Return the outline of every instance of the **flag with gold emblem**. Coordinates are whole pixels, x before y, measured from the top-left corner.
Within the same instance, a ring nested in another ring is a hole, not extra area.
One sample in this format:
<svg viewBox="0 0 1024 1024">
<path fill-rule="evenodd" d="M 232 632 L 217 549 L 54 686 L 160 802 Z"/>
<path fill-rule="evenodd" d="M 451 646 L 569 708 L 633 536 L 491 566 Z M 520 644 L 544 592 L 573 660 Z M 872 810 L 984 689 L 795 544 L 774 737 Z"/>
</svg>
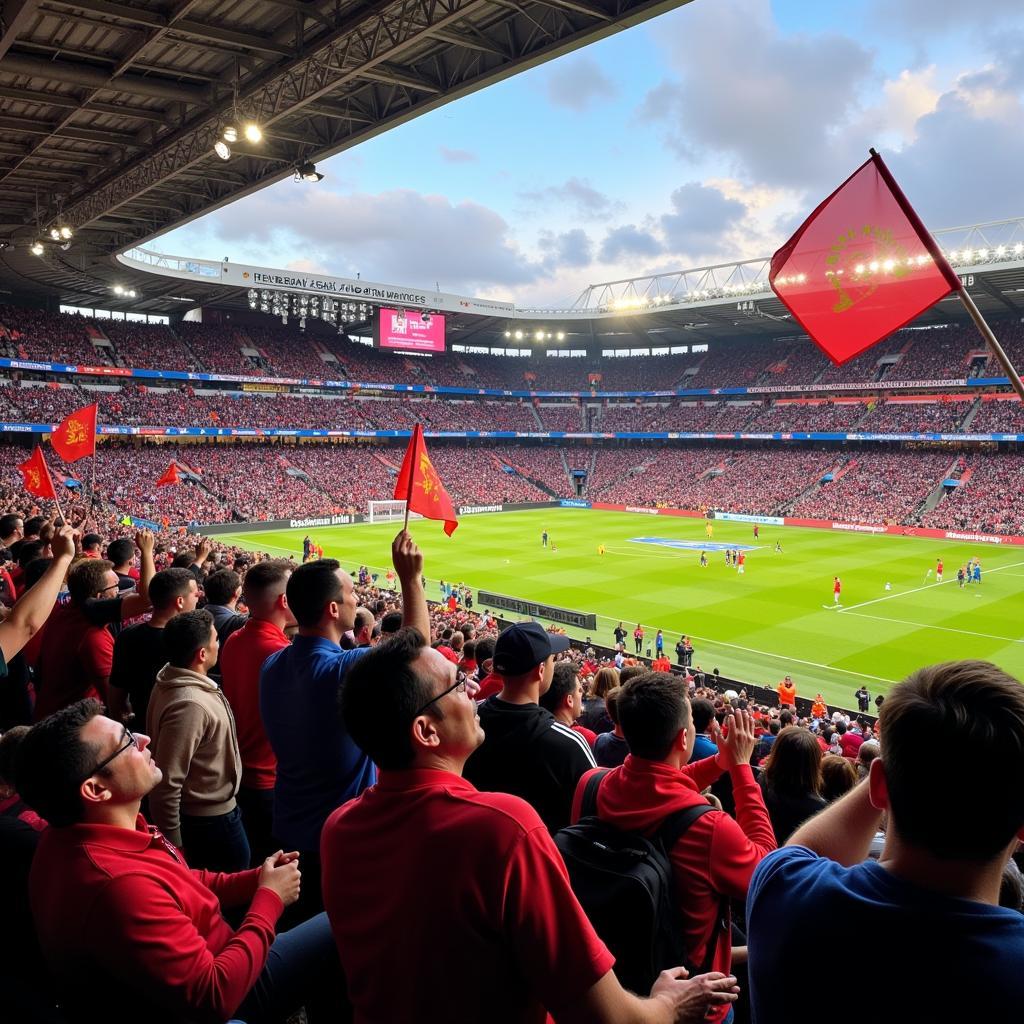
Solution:
<svg viewBox="0 0 1024 1024">
<path fill-rule="evenodd" d="M 71 413 L 56 427 L 51 435 L 51 444 L 64 463 L 71 463 L 83 457 L 95 454 L 97 404 L 93 403 Z"/>
<path fill-rule="evenodd" d="M 17 467 L 22 475 L 25 489 L 30 495 L 55 501 L 57 497 L 52 479 L 41 448 L 37 443 L 31 457 Z"/>
<path fill-rule="evenodd" d="M 458 525 L 453 506 L 440 478 L 428 455 L 421 425 L 417 423 L 412 434 L 396 483 L 394 499 L 406 501 L 408 510 L 430 519 L 445 521 L 444 532 L 450 537 Z"/>
<path fill-rule="evenodd" d="M 962 284 L 878 154 L 872 150 L 871 157 L 819 206 L 772 258 L 769 276 L 771 288 L 811 338 L 839 366 L 913 320 L 918 315 Z"/>
</svg>

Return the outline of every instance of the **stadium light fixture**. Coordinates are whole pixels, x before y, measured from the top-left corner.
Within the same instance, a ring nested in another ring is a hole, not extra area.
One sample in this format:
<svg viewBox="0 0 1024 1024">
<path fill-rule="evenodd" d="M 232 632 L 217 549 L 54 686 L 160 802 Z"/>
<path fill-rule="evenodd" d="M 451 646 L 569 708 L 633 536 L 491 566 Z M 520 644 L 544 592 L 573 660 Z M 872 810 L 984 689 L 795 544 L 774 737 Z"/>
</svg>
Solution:
<svg viewBox="0 0 1024 1024">
<path fill-rule="evenodd" d="M 420 317 L 421 323 L 424 327 L 429 328 L 432 322 L 432 317 L 429 311 L 425 311 Z"/>
<path fill-rule="evenodd" d="M 307 160 L 299 162 L 295 166 L 295 171 L 294 180 L 298 182 L 303 181 L 315 183 L 321 181 L 325 175 L 317 171 L 316 166 L 312 161 Z"/>
<path fill-rule="evenodd" d="M 33 242 L 30 248 L 31 253 L 36 256 L 42 256 L 45 250 L 43 242 L 39 240 Z"/>
<path fill-rule="evenodd" d="M 231 158 L 232 152 L 229 146 L 222 140 L 218 140 L 214 145 L 214 151 L 219 158 L 226 161 Z"/>
<path fill-rule="evenodd" d="M 523 340 L 523 330 L 516 330 L 514 334 L 515 340 Z"/>
<path fill-rule="evenodd" d="M 59 228 L 53 226 L 49 232 L 50 238 L 55 241 L 59 241 L 61 237 Z"/>
<path fill-rule="evenodd" d="M 223 129 L 222 136 L 223 141 L 227 143 L 234 143 L 238 141 L 238 128 L 232 123 L 230 123 Z"/>
<path fill-rule="evenodd" d="M 556 337 L 558 341 L 564 341 L 565 339 L 565 333 L 561 331 L 558 331 Z"/>
<path fill-rule="evenodd" d="M 261 128 L 256 122 L 247 122 L 244 127 L 244 133 L 246 140 L 252 143 L 258 143 L 262 141 L 263 135 Z"/>
<path fill-rule="evenodd" d="M 509 329 L 504 332 L 504 337 L 507 339 L 511 339 L 512 335 L 512 333 Z"/>
</svg>

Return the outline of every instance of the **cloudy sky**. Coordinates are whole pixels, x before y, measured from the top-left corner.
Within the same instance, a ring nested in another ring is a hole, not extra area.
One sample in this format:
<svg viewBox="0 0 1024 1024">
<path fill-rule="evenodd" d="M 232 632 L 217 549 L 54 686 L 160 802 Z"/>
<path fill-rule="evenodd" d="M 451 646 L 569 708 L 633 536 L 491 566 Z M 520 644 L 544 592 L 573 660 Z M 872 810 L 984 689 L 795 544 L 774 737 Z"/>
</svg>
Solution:
<svg viewBox="0 0 1024 1024">
<path fill-rule="evenodd" d="M 788 0 L 696 0 L 678 10 L 437 110 L 319 165 L 326 179 L 317 186 L 283 182 L 156 240 L 152 247 L 176 254 L 317 271 L 513 300 L 522 305 L 565 305 L 591 283 L 770 254 L 819 200 L 865 159 L 869 145 L 880 149 L 929 227 L 936 229 L 1024 215 L 1024 5 L 1018 0 L 856 0 L 843 4 Z"/>
</svg>

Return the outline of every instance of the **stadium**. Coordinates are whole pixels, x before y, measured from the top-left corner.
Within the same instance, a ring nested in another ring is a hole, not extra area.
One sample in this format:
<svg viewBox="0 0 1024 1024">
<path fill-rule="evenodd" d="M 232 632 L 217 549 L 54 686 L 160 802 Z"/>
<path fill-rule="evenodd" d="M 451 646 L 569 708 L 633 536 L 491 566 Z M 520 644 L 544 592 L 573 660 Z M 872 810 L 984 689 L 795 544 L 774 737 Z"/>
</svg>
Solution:
<svg viewBox="0 0 1024 1024">
<path fill-rule="evenodd" d="M 1024 679 L 1024 411 L 1013 381 L 955 290 L 837 366 L 780 297 L 770 254 L 591 284 L 560 307 L 282 266 L 269 247 L 261 264 L 162 251 L 161 236 L 291 178 L 315 186 L 326 161 L 442 107 L 689 4 L 548 0 L 343 4 L 315 0 L 168 3 L 30 0 L 5 5 L 0 23 L 0 597 L 18 642 L 0 637 L 10 685 L 0 727 L 28 749 L 50 741 L 35 725 L 99 697 L 77 728 L 150 731 L 159 766 L 160 680 L 167 669 L 207 677 L 219 665 L 207 720 L 231 721 L 216 741 L 197 736 L 207 788 L 190 793 L 187 758 L 178 767 L 173 813 L 162 796 L 142 806 L 192 866 L 232 872 L 297 849 L 310 866 L 308 908 L 285 857 L 274 865 L 280 907 L 200 937 L 204 956 L 234 981 L 168 982 L 112 974 L 169 1020 L 407 1019 L 413 1004 L 385 997 L 378 980 L 351 986 L 354 1019 L 308 984 L 302 998 L 268 1010 L 253 993 L 272 939 L 276 915 L 303 929 L 326 907 L 343 967 L 370 978 L 380 946 L 358 893 L 376 890 L 330 829 L 354 820 L 322 815 L 313 838 L 283 825 L 281 782 L 337 769 L 308 767 L 335 698 L 294 718 L 305 697 L 262 695 L 270 660 L 236 705 L 229 652 L 259 620 L 320 637 L 346 653 L 381 644 L 390 616 L 459 667 L 443 694 L 501 678 L 502 637 L 522 632 L 572 666 L 586 693 L 560 729 L 617 737 L 627 757 L 617 706 L 643 708 L 624 674 L 671 673 L 676 687 L 711 706 L 704 740 L 730 762 L 717 810 L 734 812 L 751 864 L 719 893 L 735 925 L 756 863 L 799 827 L 800 845 L 817 849 L 810 802 L 784 835 L 777 816 L 757 836 L 745 780 L 770 791 L 771 748 L 788 730 L 810 733 L 816 760 L 846 759 L 854 780 L 868 776 L 884 698 L 930 663 L 991 663 L 1000 679 Z M 1024 217 L 926 230 L 1014 366 L 1024 365 Z M 611 969 L 596 951 L 586 968 L 552 951 L 561 944 L 612 949 L 620 980 L 643 996 L 628 949 L 583 895 L 571 852 L 558 836 L 582 920 L 532 922 L 550 940 L 547 967 L 519 965 L 480 983 L 491 998 L 511 985 L 533 994 L 505 1018 L 489 1003 L 444 1019 L 537 1020 L 535 1009 L 566 1009 L 538 979 L 558 962 L 577 998 Z M 20 1020 L 94 1020 L 91 1001 L 68 996 L 79 976 L 72 944 L 33 882 Z M 401 499 L 398 482 L 418 425 L 459 527 L 450 535 Z M 362 751 L 347 732 L 323 741 L 356 775 L 338 781 L 332 811 L 386 771 L 395 746 Z M 38 841 L 52 798 L 0 756 L 0 783 Z M 778 1020 L 778 1005 L 709 994 L 688 1018 L 682 985 L 675 1019 Z M 308 602 L 291 584 L 334 558 L 352 579 L 338 585 L 317 627 L 299 617 Z M 746 939 L 686 950 L 691 975 L 739 976 L 746 991 Z M 926 727 L 984 750 L 981 705 Z M 591 1015 L 572 1019 L 667 1019 L 597 997 Z M 199 830 L 198 823 L 236 816 L 231 827 L 246 841 L 243 860 L 222 859 L 239 836 Z M 171 645 L 185 628 L 215 629 L 180 665 Z M 549 832 L 557 827 L 528 794 L 466 770 L 478 789 L 525 795 Z M 364 911 L 363 932 L 336 921 L 332 891 Z M 254 970 L 220 962 L 249 926 Z M 749 721 L 758 785 L 735 748 Z M 114 947 L 143 937 L 138 921 L 104 932 Z M 331 856 L 362 881 L 354 893 L 329 877 Z M 119 580 L 87 583 L 90 557 Z M 1019 754 L 991 761 L 1020 781 Z M 209 797 L 225 757 L 233 763 L 217 800 Z M 415 556 L 392 539 L 406 521 Z M 132 672 L 151 673 L 141 705 Z M 1017 922 L 1007 948 L 1024 950 Z M 95 404 L 95 427 L 75 434 Z M 950 782 L 952 802 L 974 792 Z"/>
</svg>

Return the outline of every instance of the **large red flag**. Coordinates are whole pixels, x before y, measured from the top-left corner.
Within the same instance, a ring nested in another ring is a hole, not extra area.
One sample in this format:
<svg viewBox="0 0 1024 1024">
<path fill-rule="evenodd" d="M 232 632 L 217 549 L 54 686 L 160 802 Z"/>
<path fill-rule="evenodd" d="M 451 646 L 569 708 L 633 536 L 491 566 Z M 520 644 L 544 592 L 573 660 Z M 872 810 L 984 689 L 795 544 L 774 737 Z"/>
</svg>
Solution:
<svg viewBox="0 0 1024 1024">
<path fill-rule="evenodd" d="M 34 496 L 47 499 L 56 500 L 57 496 L 49 470 L 45 461 L 41 447 L 37 443 L 31 457 L 17 467 L 22 474 L 25 489 Z"/>
<path fill-rule="evenodd" d="M 459 525 L 450 499 L 428 455 L 421 425 L 417 423 L 409 442 L 397 480 L 394 495 L 394 500 L 405 500 L 409 511 L 418 513 L 427 518 L 445 521 L 444 531 L 449 537 Z"/>
<path fill-rule="evenodd" d="M 160 478 L 156 482 L 156 487 L 177 484 L 181 481 L 178 472 L 178 467 L 176 461 L 172 460 L 168 468 Z"/>
<path fill-rule="evenodd" d="M 769 278 L 772 289 L 808 334 L 836 364 L 842 364 L 894 332 L 962 284 L 877 153 L 873 155 L 816 209 L 772 259 Z"/>
<path fill-rule="evenodd" d="M 56 427 L 51 435 L 51 445 L 65 463 L 71 463 L 85 456 L 95 455 L 97 404 L 93 403 L 71 413 Z"/>
</svg>

